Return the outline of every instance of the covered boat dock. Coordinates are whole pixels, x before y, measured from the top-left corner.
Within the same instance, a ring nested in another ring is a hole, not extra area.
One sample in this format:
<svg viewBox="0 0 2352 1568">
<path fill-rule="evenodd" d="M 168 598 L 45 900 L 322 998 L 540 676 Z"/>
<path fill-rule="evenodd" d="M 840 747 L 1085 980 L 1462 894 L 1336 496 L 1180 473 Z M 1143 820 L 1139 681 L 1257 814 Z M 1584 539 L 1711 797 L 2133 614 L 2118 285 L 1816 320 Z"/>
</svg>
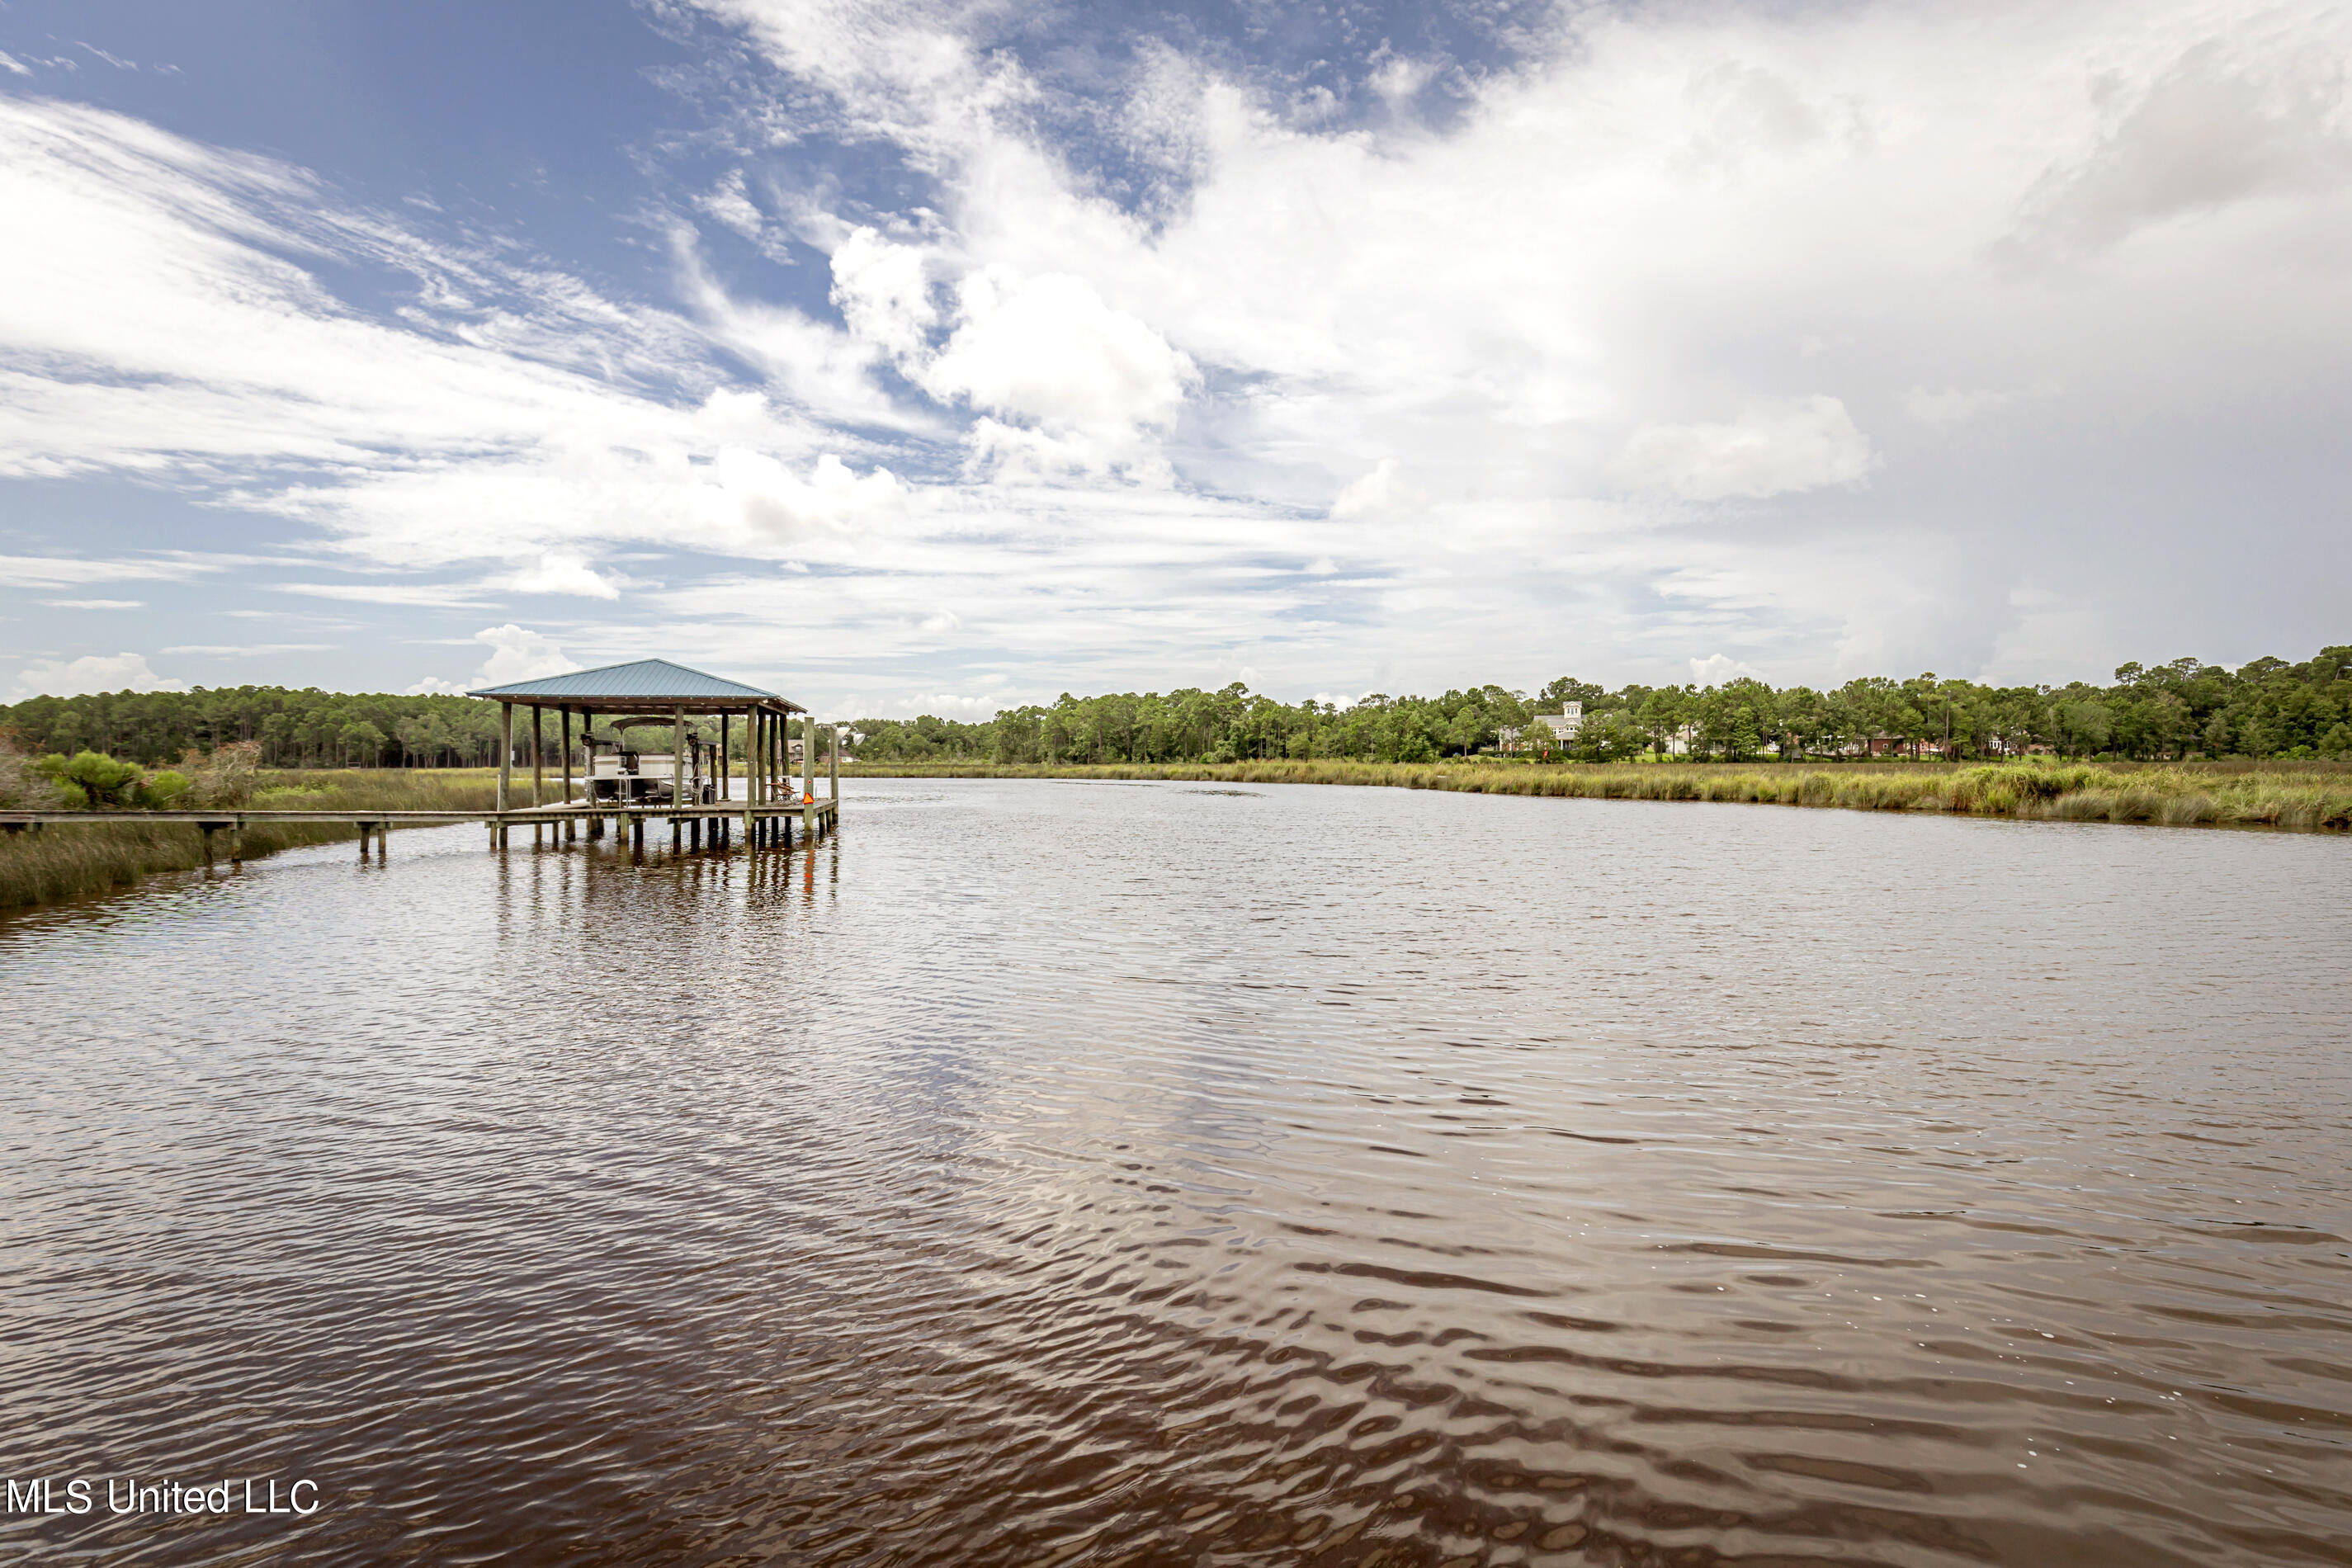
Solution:
<svg viewBox="0 0 2352 1568">
<path fill-rule="evenodd" d="M 805 708 L 781 695 L 661 659 L 646 659 L 486 688 L 467 695 L 500 704 L 501 758 L 495 814 L 489 824 L 494 847 L 503 847 L 514 826 L 559 834 L 562 842 L 614 831 L 642 850 L 647 822 L 668 822 L 674 847 L 724 847 L 739 825 L 745 847 L 791 846 L 794 818 L 810 842 L 833 829 L 839 813 L 838 724 L 831 727 L 826 792 L 817 791 L 818 724 Z M 527 782 L 515 775 L 518 709 L 527 710 L 530 766 Z M 560 779 L 548 780 L 544 763 L 551 710 L 559 732 Z M 630 730 L 667 731 L 667 753 L 631 746 Z M 801 731 L 801 777 L 794 788 L 791 766 L 791 731 L 797 714 Z M 745 760 L 740 792 L 729 757 L 740 737 Z M 598 742 L 592 732 L 601 719 L 622 738 L 616 742 Z M 715 739 L 689 728 L 717 719 Z"/>
</svg>

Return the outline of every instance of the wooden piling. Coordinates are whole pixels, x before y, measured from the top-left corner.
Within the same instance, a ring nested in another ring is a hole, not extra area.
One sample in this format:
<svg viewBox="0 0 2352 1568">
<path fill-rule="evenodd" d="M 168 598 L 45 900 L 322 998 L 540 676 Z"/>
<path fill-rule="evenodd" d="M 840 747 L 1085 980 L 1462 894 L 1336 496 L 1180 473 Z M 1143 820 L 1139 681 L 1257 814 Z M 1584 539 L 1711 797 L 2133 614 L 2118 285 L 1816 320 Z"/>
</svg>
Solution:
<svg viewBox="0 0 2352 1568">
<path fill-rule="evenodd" d="M 746 849 L 751 848 L 755 842 L 752 835 L 756 819 L 754 809 L 758 803 L 757 752 L 756 740 L 759 729 L 759 709 L 747 710 L 745 731 L 746 751 L 746 796 L 743 816 L 743 837 Z"/>
<path fill-rule="evenodd" d="M 533 704 L 531 708 L 531 741 L 533 752 L 531 762 L 531 805 L 534 809 L 543 805 L 542 776 L 543 742 L 542 722 L 542 705 Z"/>
<path fill-rule="evenodd" d="M 802 773 L 802 828 L 804 840 L 813 846 L 818 835 L 814 790 L 814 770 L 816 750 L 815 722 L 813 714 L 803 713 L 803 764 Z"/>
</svg>

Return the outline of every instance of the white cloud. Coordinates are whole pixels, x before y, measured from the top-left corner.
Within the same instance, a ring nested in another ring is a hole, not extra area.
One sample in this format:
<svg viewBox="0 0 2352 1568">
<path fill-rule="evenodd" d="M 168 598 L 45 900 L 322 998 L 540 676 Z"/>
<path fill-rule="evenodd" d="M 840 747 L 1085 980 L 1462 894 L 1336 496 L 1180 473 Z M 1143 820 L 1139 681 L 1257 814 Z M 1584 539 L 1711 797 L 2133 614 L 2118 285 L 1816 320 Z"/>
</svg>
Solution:
<svg viewBox="0 0 2352 1568">
<path fill-rule="evenodd" d="M 111 599 L 55 599 L 41 601 L 44 605 L 53 607 L 95 610 L 125 610 L 143 607 L 144 601 Z"/>
<path fill-rule="evenodd" d="M 922 384 L 941 398 L 961 398 L 992 417 L 979 420 L 972 443 L 982 456 L 1013 463 L 1024 474 L 1127 472 L 1130 477 L 1166 479 L 1169 471 L 1150 434 L 1172 422 L 1198 374 L 1191 360 L 1138 317 L 1111 308 L 1086 279 L 1055 271 L 1031 277 L 999 263 L 965 276 L 959 288 L 959 325 L 939 356 L 919 373 Z"/>
<path fill-rule="evenodd" d="M 2066 249 L 2110 245 L 2146 226 L 2219 209 L 2282 188 L 2340 185 L 2352 167 L 2352 131 L 2344 121 L 2340 57 L 2323 62 L 2285 50 L 2248 59 L 2218 37 L 2191 43 L 2157 79 L 2137 91 L 2111 78 L 2102 94 L 2115 117 L 2097 143 L 2079 156 L 2055 163 L 2029 195 L 2019 237 L 2028 245 Z"/>
<path fill-rule="evenodd" d="M 560 552 L 544 553 L 534 566 L 525 569 L 509 580 L 508 585 L 516 592 L 572 595 L 610 600 L 619 598 L 620 589 L 615 583 L 601 575 L 577 555 Z"/>
<path fill-rule="evenodd" d="M 256 657 L 291 652 L 327 651 L 334 646 L 312 643 L 276 643 L 253 645 L 187 645 L 169 647 L 162 650 L 164 654 L 173 656 L 232 657 Z"/>
<path fill-rule="evenodd" d="M 713 189 L 696 197 L 695 205 L 728 227 L 750 238 L 758 239 L 761 235 L 764 218 L 759 208 L 750 200 L 742 173 L 739 170 L 730 172 Z"/>
<path fill-rule="evenodd" d="M 1692 683 L 1702 688 L 1717 687 L 1736 678 L 1766 679 L 1760 671 L 1751 665 L 1719 653 L 1703 658 L 1694 658 L 1688 660 Z"/>
<path fill-rule="evenodd" d="M 1642 426 L 1630 436 L 1612 472 L 1629 486 L 1701 501 L 1735 498 L 1760 499 L 1856 481 L 1869 472 L 1874 462 L 1870 445 L 1838 398 L 1820 395 L 1790 402 L 1750 405 L 1732 422 Z"/>
<path fill-rule="evenodd" d="M 100 582 L 189 579 L 208 569 L 207 564 L 191 561 L 100 560 L 59 557 L 0 555 L 0 586 L 39 589 L 58 589 Z"/>
<path fill-rule="evenodd" d="M 891 699 L 890 708 L 909 717 L 923 715 L 966 722 L 987 721 L 1004 708 L 1023 705 L 1013 691 L 1007 688 L 990 692 L 965 694 L 947 692 L 917 692 Z"/>
<path fill-rule="evenodd" d="M 1385 516 L 1419 508 L 1428 498 L 1402 480 L 1396 458 L 1384 457 L 1368 472 L 1341 489 L 1330 506 L 1329 516 L 1335 520 Z M 1327 557 L 1319 568 L 1325 572 L 1332 571 Z"/>
<path fill-rule="evenodd" d="M 37 660 L 26 665 L 16 677 L 15 694 L 18 700 L 39 695 L 65 697 L 115 691 L 186 691 L 184 682 L 160 677 L 150 668 L 146 655 L 125 652 L 109 656 L 90 655 L 67 660 Z"/>
<path fill-rule="evenodd" d="M 342 584 L 278 583 L 268 585 L 277 591 L 322 598 L 373 605 L 457 608 L 483 607 L 477 591 L 462 586 L 439 586 L 404 584 L 395 583 Z"/>
<path fill-rule="evenodd" d="M 18 76 L 30 76 L 32 72 L 30 68 L 4 51 L 0 51 L 0 68 Z"/>
<path fill-rule="evenodd" d="M 929 297 L 923 251 L 918 247 L 896 244 L 863 226 L 854 228 L 832 253 L 830 266 L 834 280 L 831 296 L 853 335 L 898 360 L 913 359 L 923 352 L 938 314 Z"/>
<path fill-rule="evenodd" d="M 508 684 L 570 671 L 579 667 L 551 639 L 542 634 L 509 623 L 477 633 L 472 640 L 488 647 L 492 651 L 474 677 L 476 688 Z"/>
</svg>

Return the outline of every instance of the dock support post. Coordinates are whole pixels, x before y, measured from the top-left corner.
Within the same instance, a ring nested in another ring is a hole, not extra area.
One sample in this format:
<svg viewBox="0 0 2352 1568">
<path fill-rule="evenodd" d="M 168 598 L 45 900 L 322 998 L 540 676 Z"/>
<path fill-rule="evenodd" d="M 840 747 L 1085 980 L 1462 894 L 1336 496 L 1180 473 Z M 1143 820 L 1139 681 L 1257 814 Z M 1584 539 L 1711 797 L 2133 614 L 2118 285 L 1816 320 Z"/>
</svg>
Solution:
<svg viewBox="0 0 2352 1568">
<path fill-rule="evenodd" d="M 370 824 L 364 821 L 357 823 L 359 857 L 362 863 L 365 863 L 369 857 L 369 846 Z"/>
<path fill-rule="evenodd" d="M 492 849 L 502 849 L 506 847 L 505 815 L 509 806 L 514 744 L 514 703 L 504 700 L 501 705 L 499 768 L 497 780 L 495 807 L 497 817 L 490 829 Z"/>
<path fill-rule="evenodd" d="M 210 824 L 201 824 L 200 828 L 202 834 L 204 860 L 206 868 L 210 869 L 215 862 L 214 840 L 215 827 Z"/>
<path fill-rule="evenodd" d="M 541 705 L 532 704 L 531 709 L 531 742 L 533 752 L 531 762 L 531 805 L 535 809 L 543 805 L 542 773 L 543 749 L 542 718 L 543 710 Z"/>
<path fill-rule="evenodd" d="M 817 820 L 814 804 L 814 772 L 817 748 L 815 722 L 813 714 L 804 713 L 803 724 L 803 759 L 802 797 L 803 831 L 804 839 L 813 847 L 817 836 Z"/>
<path fill-rule="evenodd" d="M 560 709 L 561 741 L 563 759 L 562 782 L 563 804 L 569 808 L 573 799 L 572 778 L 572 710 L 567 704 Z M 563 837 L 569 843 L 574 837 L 574 825 L 566 818 Z"/>
<path fill-rule="evenodd" d="M 841 738 L 844 726 L 837 722 L 831 727 L 831 740 L 828 752 L 829 773 L 829 797 L 835 804 L 838 802 L 840 775 L 839 767 Z"/>
<path fill-rule="evenodd" d="M 744 846 L 747 851 L 754 847 L 755 807 L 758 803 L 757 749 L 755 742 L 759 725 L 760 710 L 755 708 L 747 710 L 745 729 L 746 754 L 746 797 L 743 817 Z"/>
<path fill-rule="evenodd" d="M 234 823 L 230 831 L 229 851 L 232 868 L 241 866 L 244 847 L 242 818 Z"/>
</svg>

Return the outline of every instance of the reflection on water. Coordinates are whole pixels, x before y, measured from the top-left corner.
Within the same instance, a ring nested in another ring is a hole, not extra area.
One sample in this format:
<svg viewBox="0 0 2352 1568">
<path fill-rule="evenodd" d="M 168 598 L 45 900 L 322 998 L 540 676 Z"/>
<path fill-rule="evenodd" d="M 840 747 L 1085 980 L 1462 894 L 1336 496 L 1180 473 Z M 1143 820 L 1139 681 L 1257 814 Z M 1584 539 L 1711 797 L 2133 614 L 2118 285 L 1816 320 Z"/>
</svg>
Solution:
<svg viewBox="0 0 2352 1568">
<path fill-rule="evenodd" d="M 873 781 L 850 786 L 843 834 L 811 853 L 617 858 L 609 845 L 490 856 L 474 828 L 398 835 L 381 866 L 339 846 L 0 925 L 0 1004 L 8 1021 L 1 1321 L 8 1477 L 316 1479 L 314 1516 L 5 1518 L 0 1542 L 104 1563 L 517 1562 L 2167 1564 L 2343 1563 L 2352 1532 L 2352 1178 L 2347 1177 L 2347 844 L 2331 839 L 1361 790 Z"/>
</svg>

